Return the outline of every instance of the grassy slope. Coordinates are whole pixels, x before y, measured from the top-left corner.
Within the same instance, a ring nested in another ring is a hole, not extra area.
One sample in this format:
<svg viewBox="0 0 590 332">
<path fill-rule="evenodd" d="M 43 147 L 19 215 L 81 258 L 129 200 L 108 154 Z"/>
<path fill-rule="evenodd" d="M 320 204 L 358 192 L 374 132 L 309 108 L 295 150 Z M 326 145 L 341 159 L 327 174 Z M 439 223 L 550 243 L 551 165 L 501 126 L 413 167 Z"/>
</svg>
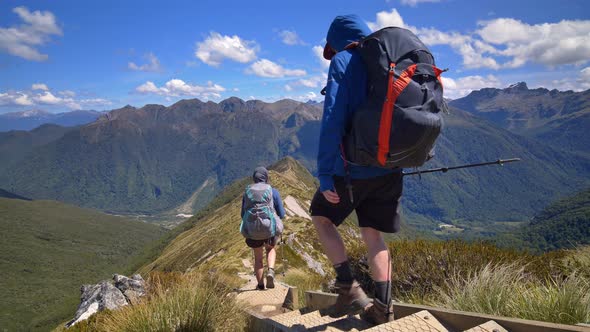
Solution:
<svg viewBox="0 0 590 332">
<path fill-rule="evenodd" d="M 113 272 L 129 274 L 133 271 L 131 267 L 139 263 L 137 254 L 141 252 L 147 244 L 161 237 L 164 231 L 156 226 L 103 214 L 93 210 L 84 209 L 54 201 L 28 201 L 0 198 L 0 223 L 2 227 L 0 246 L 0 269 L 2 276 L 0 280 L 0 325 L 10 331 L 33 330 L 44 330 L 72 317 L 79 302 L 79 289 L 82 284 L 95 282 L 112 277 Z"/>
<path fill-rule="evenodd" d="M 506 234 L 497 241 L 503 245 L 508 245 L 517 246 L 529 249 L 536 252 L 542 252 L 560 249 L 568 249 L 590 244 L 590 188 L 570 197 L 557 201 L 546 208 L 529 223 L 525 224 L 514 234 Z"/>
</svg>

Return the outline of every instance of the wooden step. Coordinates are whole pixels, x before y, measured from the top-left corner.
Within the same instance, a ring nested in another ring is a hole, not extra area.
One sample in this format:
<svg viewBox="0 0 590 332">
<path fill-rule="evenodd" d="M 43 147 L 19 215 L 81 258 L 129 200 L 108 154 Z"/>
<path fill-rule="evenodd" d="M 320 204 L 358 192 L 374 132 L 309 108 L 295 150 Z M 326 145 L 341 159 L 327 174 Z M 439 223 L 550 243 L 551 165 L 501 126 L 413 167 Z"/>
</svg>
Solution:
<svg viewBox="0 0 590 332">
<path fill-rule="evenodd" d="M 419 331 L 428 332 L 449 332 L 438 320 L 427 311 L 423 310 L 414 314 L 398 319 L 388 323 L 382 324 L 366 330 L 371 332 L 382 331 L 409 332 Z"/>
<path fill-rule="evenodd" d="M 508 331 L 496 322 L 492 320 L 491 320 L 465 331 L 466 332 L 508 332 Z"/>
<path fill-rule="evenodd" d="M 334 318 L 327 316 L 321 316 L 320 311 L 314 311 L 303 315 L 298 311 L 291 312 L 276 316 L 269 319 L 275 328 L 286 331 L 361 331 L 371 326 L 362 320 L 361 320 L 359 316 L 353 316 Z"/>
</svg>

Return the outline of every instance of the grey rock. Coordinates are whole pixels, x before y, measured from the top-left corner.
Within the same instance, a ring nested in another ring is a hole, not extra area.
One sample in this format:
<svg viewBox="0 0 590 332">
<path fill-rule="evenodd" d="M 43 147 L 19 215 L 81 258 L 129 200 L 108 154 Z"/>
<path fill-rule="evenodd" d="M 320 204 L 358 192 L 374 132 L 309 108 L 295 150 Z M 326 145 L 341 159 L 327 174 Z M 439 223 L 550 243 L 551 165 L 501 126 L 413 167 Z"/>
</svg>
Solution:
<svg viewBox="0 0 590 332">
<path fill-rule="evenodd" d="M 117 287 L 123 294 L 127 300 L 129 304 L 133 305 L 138 303 L 141 297 L 143 297 L 146 293 L 146 285 L 144 279 L 138 274 L 133 275 L 131 279 L 127 277 L 122 275 L 115 274 L 113 277 L 115 287 Z"/>
<path fill-rule="evenodd" d="M 105 281 L 94 285 L 83 285 L 81 288 L 81 302 L 75 314 L 75 318 L 66 324 L 66 327 L 70 327 L 83 320 L 87 319 L 96 312 L 108 309 L 112 310 L 128 304 L 127 300 L 121 291 L 109 282 Z"/>
</svg>

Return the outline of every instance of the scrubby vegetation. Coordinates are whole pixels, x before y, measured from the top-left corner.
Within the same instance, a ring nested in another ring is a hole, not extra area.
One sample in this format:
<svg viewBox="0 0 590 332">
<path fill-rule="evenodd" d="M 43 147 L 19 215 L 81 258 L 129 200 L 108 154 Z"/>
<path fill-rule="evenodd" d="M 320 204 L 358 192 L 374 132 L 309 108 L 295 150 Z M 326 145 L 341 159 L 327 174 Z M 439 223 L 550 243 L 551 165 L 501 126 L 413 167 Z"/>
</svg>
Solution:
<svg viewBox="0 0 590 332">
<path fill-rule="evenodd" d="M 551 252 L 543 255 L 535 255 L 498 248 L 490 243 L 468 243 L 457 240 L 447 242 L 414 240 L 391 242 L 390 247 L 392 255 L 392 296 L 399 301 L 423 304 L 504 316 L 570 324 L 590 321 L 590 247 L 583 247 L 576 250 Z M 365 288 L 372 292 L 373 286 L 366 261 L 364 248 L 358 242 L 352 244 L 351 257 L 356 275 Z"/>
<path fill-rule="evenodd" d="M 77 324 L 67 330 L 61 327 L 55 331 L 88 332 L 99 332 L 120 331 L 124 332 L 145 331 L 175 331 L 180 332 L 205 331 L 237 331 L 244 330 L 247 322 L 246 316 L 235 301 L 225 295 L 231 290 L 232 284 L 226 283 L 224 279 L 216 275 L 212 278 L 201 274 L 193 273 L 182 274 L 177 272 L 167 273 L 153 272 L 147 280 L 150 287 L 149 294 L 140 304 L 119 310 L 101 312 L 95 315 L 90 319 Z"/>
</svg>

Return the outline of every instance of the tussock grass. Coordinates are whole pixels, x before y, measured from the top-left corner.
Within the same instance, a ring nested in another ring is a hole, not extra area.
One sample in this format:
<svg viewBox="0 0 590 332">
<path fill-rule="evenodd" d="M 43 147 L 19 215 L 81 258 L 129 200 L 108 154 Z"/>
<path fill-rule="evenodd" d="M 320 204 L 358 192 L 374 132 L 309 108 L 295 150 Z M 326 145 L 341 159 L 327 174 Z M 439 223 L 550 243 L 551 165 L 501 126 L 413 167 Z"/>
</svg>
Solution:
<svg viewBox="0 0 590 332">
<path fill-rule="evenodd" d="M 540 316 L 547 321 L 567 324 L 586 323 L 590 323 L 590 283 L 588 279 L 576 274 L 572 274 L 563 281 L 549 280 L 540 285 L 536 285 L 527 289 L 517 297 L 515 305 L 516 316 L 528 319 L 539 319 Z"/>
<path fill-rule="evenodd" d="M 150 289 L 148 297 L 139 304 L 134 306 L 125 307 L 119 310 L 99 313 L 87 322 L 83 322 L 66 331 L 82 332 L 87 331 L 126 331 L 130 332 L 139 331 L 238 331 L 246 329 L 247 318 L 233 299 L 226 295 L 232 290 L 227 285 L 214 278 L 207 277 L 201 274 L 191 273 L 152 273 L 149 278 Z"/>
<path fill-rule="evenodd" d="M 590 321 L 590 247 L 582 247 L 575 250 L 554 251 L 543 255 L 536 255 L 498 248 L 490 243 L 469 243 L 457 240 L 444 242 L 419 240 L 411 241 L 401 240 L 389 244 L 392 260 L 392 297 L 398 301 L 439 306 L 455 309 L 512 317 L 569 324 L 586 322 Z M 347 244 L 349 249 L 349 255 L 355 276 L 370 295 L 375 291 L 366 258 L 366 247 L 359 241 L 352 241 Z"/>
<path fill-rule="evenodd" d="M 493 266 L 489 264 L 479 271 L 466 277 L 457 275 L 449 280 L 446 288 L 438 288 L 439 301 L 433 304 L 459 310 L 536 320 L 567 324 L 573 324 L 590 321 L 590 284 L 588 280 L 575 273 L 562 280 L 556 280 L 552 278 L 541 280 L 526 273 L 524 268 L 518 263 Z"/>
<path fill-rule="evenodd" d="M 474 272 L 464 276 L 458 273 L 451 277 L 445 285 L 446 287 L 437 288 L 441 304 L 446 307 L 454 309 L 498 315 L 507 316 L 513 316 L 515 307 L 514 301 L 516 296 L 526 291 L 526 286 L 524 268 L 514 263 L 495 266 L 490 264 L 486 265 L 479 271 Z"/>
</svg>

